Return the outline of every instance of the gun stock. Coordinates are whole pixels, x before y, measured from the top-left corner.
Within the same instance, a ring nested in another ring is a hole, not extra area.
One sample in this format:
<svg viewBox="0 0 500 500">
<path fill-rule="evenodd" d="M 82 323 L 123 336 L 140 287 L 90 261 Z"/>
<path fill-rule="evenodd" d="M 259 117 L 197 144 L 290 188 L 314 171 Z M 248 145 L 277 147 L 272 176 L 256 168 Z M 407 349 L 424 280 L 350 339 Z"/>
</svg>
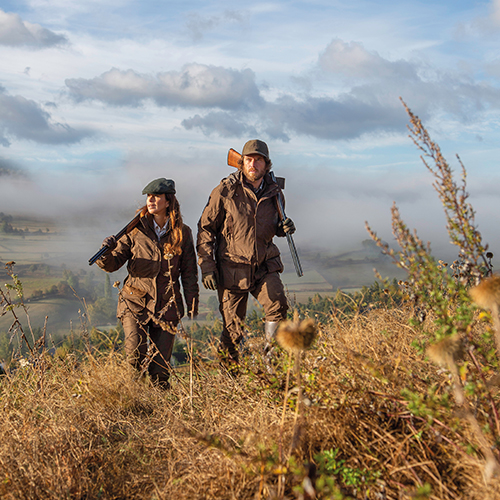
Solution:
<svg viewBox="0 0 500 500">
<path fill-rule="evenodd" d="M 235 150 L 231 148 L 228 152 L 228 156 L 227 161 L 228 165 L 233 167 L 238 168 L 238 163 L 242 155 Z"/>
</svg>

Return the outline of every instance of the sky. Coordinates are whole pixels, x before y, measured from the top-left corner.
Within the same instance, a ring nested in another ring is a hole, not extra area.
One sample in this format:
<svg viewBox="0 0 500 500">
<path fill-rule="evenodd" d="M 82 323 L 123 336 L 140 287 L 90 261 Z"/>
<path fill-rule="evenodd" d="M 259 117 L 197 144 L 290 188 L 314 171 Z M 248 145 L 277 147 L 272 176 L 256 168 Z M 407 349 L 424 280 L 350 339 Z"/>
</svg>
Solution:
<svg viewBox="0 0 500 500">
<path fill-rule="evenodd" d="M 93 227 L 96 233 L 81 244 L 98 248 L 103 237 L 118 231 L 144 202 L 141 189 L 155 177 L 174 178 L 185 221 L 196 233 L 196 224 L 212 189 L 233 170 L 225 164 L 229 147 L 240 151 L 247 140 L 258 138 L 268 143 L 275 174 L 286 178 L 287 213 L 298 227 L 294 238 L 299 248 L 316 247 L 338 252 L 354 248 L 368 237 L 364 221 L 391 243 L 390 208 L 395 201 L 404 220 L 439 252 L 449 250 L 443 213 L 432 184 L 432 180 L 407 132 L 408 118 L 400 98 L 419 116 L 459 176 L 458 153 L 467 170 L 470 201 L 477 213 L 476 220 L 493 253 L 500 246 L 498 196 L 500 187 L 498 134 L 500 101 L 500 0 L 474 1 L 382 0 L 378 2 L 325 0 L 256 2 L 117 0 L 0 0 L 0 212 L 33 213 L 54 217 L 77 231 L 80 224 Z"/>
</svg>

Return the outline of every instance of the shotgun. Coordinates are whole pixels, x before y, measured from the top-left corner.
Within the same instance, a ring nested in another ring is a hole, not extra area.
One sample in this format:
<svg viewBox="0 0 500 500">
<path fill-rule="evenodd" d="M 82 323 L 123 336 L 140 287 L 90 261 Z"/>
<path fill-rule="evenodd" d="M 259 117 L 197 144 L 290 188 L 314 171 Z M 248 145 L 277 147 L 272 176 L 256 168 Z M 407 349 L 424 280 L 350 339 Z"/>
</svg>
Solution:
<svg viewBox="0 0 500 500">
<path fill-rule="evenodd" d="M 269 172 L 272 180 L 279 186 L 280 190 L 277 196 L 277 205 L 279 217 L 282 223 L 287 218 L 284 211 L 283 196 L 282 188 L 284 190 L 284 179 L 275 176 L 273 172 Z M 286 237 L 296 272 L 298 277 L 303 277 L 303 272 L 296 247 L 292 235 L 286 233 Z M 229 149 L 227 161 L 228 165 L 237 168 L 239 167 L 239 161 L 242 155 L 232 148 Z"/>
<path fill-rule="evenodd" d="M 136 227 L 139 221 L 142 216 L 142 212 L 139 212 L 126 226 L 115 235 L 117 241 L 125 234 L 129 233 L 133 229 Z M 103 246 L 100 250 L 89 259 L 89 265 L 93 264 L 110 249 L 108 246 Z"/>
</svg>

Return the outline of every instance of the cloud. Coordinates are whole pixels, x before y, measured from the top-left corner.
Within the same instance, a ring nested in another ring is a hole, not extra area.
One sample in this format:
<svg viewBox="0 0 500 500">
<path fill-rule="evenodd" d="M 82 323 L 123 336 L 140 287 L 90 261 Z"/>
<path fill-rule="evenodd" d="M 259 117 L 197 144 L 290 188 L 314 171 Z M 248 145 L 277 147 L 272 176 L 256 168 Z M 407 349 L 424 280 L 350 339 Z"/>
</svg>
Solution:
<svg viewBox="0 0 500 500">
<path fill-rule="evenodd" d="M 376 52 L 370 52 L 365 49 L 361 43 L 355 42 L 347 43 L 339 39 L 334 39 L 320 56 L 318 63 L 321 69 L 324 71 L 346 77 L 360 79 L 385 79 L 396 78 L 416 80 L 418 79 L 416 68 L 410 62 L 402 60 L 393 62 L 387 60 L 383 58 Z"/>
<path fill-rule="evenodd" d="M 469 33 L 472 29 L 472 33 L 487 34 L 495 34 L 500 28 L 500 0 L 491 0 L 488 7 L 489 13 L 487 17 L 478 17 L 474 19 L 468 24 L 460 24 L 457 28 L 457 35 L 461 37 Z"/>
<path fill-rule="evenodd" d="M 324 140 L 353 140 L 368 134 L 388 134 L 404 130 L 407 118 L 399 98 L 403 98 L 414 112 L 424 121 L 440 114 L 470 124 L 483 112 L 500 108 L 500 89 L 487 82 L 478 81 L 465 72 L 449 72 L 412 60 L 388 60 L 375 51 L 369 51 L 359 42 L 346 42 L 334 38 L 319 56 L 316 66 L 311 73 L 311 87 L 302 86 L 302 93 L 282 92 L 278 94 L 275 89 L 257 85 L 255 73 L 249 69 L 239 70 L 193 63 L 184 66 L 180 71 L 170 71 L 149 75 L 141 74 L 131 69 L 124 71 L 115 68 L 91 79 L 67 79 L 66 84 L 75 101 L 98 100 L 112 106 L 138 106 L 149 100 L 163 107 L 190 109 L 194 108 L 200 111 L 181 120 L 181 125 L 187 130 L 198 130 L 206 136 L 235 137 L 254 135 L 288 142 L 293 135 L 313 137 Z M 271 99 L 264 97 L 273 94 L 278 96 Z"/>
<path fill-rule="evenodd" d="M 418 62 L 402 60 L 390 61 L 382 57 L 376 51 L 368 51 L 361 43 L 353 42 L 348 43 L 335 38 L 318 58 L 318 66 L 327 78 L 333 78 L 345 81 L 352 80 L 350 90 L 340 96 L 340 100 L 355 112 L 358 110 L 365 119 L 377 129 L 386 122 L 389 128 L 394 127 L 400 115 L 394 112 L 394 107 L 399 107 L 398 98 L 402 97 L 423 119 L 439 112 L 445 112 L 462 121 L 466 122 L 476 118 L 477 114 L 489 108 L 498 108 L 500 104 L 500 92 L 498 88 L 487 83 L 475 80 L 472 76 L 466 73 L 444 71 L 438 68 L 433 68 Z M 377 112 L 377 108 L 386 117 L 377 119 L 373 115 L 373 111 Z"/>
<path fill-rule="evenodd" d="M 226 11 L 220 16 L 210 16 L 204 17 L 197 13 L 189 13 L 186 27 L 190 37 L 195 41 L 199 41 L 203 39 L 205 33 L 216 29 L 220 26 L 226 27 L 228 23 L 236 23 L 243 24 L 243 15 L 236 11 Z"/>
<path fill-rule="evenodd" d="M 497 27 L 498 28 L 500 28 L 500 0 L 492 0 L 491 5 L 491 12 L 490 19 L 493 25 Z"/>
<path fill-rule="evenodd" d="M 19 166 L 15 163 L 11 161 L 6 159 L 0 158 L 0 178 L 6 179 L 9 178 L 22 178 L 27 179 L 28 177 L 26 172 Z"/>
<path fill-rule="evenodd" d="M 0 87 L 0 145 L 7 147 L 10 145 L 10 138 L 11 136 L 21 139 L 31 140 L 39 143 L 50 144 L 66 144 L 78 142 L 92 134 L 91 130 L 81 129 L 75 129 L 66 124 L 53 121 L 50 114 L 42 109 L 40 105 L 19 95 L 15 96 L 7 95 L 4 89 Z"/>
<path fill-rule="evenodd" d="M 202 117 L 199 115 L 183 120 L 181 124 L 187 130 L 191 130 L 198 127 L 207 137 L 215 133 L 222 137 L 235 137 L 254 136 L 258 134 L 255 127 L 249 125 L 243 121 L 235 118 L 232 114 L 221 112 L 209 112 L 206 116 Z"/>
<path fill-rule="evenodd" d="M 8 13 L 0 9 L 0 45 L 15 46 L 28 46 L 39 49 L 44 48 L 67 44 L 68 40 L 66 36 L 57 34 L 37 24 L 33 24 L 22 20 L 18 14 Z"/>
<path fill-rule="evenodd" d="M 152 100 L 159 106 L 234 109 L 242 109 L 257 105 L 261 102 L 260 94 L 255 82 L 255 74 L 249 69 L 239 71 L 220 67 L 197 64 L 190 64 L 183 67 L 181 71 L 174 71 L 159 73 L 155 76 L 139 74 L 131 69 L 124 71 L 114 68 L 93 79 L 69 79 L 65 81 L 71 95 L 76 101 L 91 100 L 98 100 L 114 106 L 137 106 L 146 100 Z"/>
<path fill-rule="evenodd" d="M 370 101 L 347 94 L 336 99 L 328 98 L 310 98 L 300 101 L 290 96 L 280 98 L 266 107 L 266 116 L 271 125 L 267 127 L 266 132 L 273 138 L 287 140 L 287 131 L 318 138 L 339 140 L 356 138 L 365 133 L 371 133 L 379 131 L 389 131 L 399 129 L 404 126 L 407 120 L 402 106 L 394 106 L 398 103 L 396 98 L 394 104 L 389 106 L 376 100 Z"/>
</svg>

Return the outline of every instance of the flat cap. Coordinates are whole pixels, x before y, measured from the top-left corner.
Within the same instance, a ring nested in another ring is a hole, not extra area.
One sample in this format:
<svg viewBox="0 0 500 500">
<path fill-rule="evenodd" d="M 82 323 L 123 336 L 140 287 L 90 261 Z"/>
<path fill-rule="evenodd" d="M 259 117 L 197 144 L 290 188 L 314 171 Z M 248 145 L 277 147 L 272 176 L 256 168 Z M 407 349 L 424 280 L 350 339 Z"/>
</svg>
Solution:
<svg viewBox="0 0 500 500">
<path fill-rule="evenodd" d="M 175 182 L 173 180 L 164 178 L 160 178 L 152 181 L 143 189 L 142 194 L 153 194 L 157 195 L 162 194 L 176 194 L 175 186 Z"/>
<path fill-rule="evenodd" d="M 250 140 L 246 142 L 243 148 L 242 155 L 244 156 L 254 154 L 258 154 L 268 159 L 269 159 L 269 152 L 268 147 L 266 143 L 257 139 L 253 139 L 255 140 Z"/>
</svg>

